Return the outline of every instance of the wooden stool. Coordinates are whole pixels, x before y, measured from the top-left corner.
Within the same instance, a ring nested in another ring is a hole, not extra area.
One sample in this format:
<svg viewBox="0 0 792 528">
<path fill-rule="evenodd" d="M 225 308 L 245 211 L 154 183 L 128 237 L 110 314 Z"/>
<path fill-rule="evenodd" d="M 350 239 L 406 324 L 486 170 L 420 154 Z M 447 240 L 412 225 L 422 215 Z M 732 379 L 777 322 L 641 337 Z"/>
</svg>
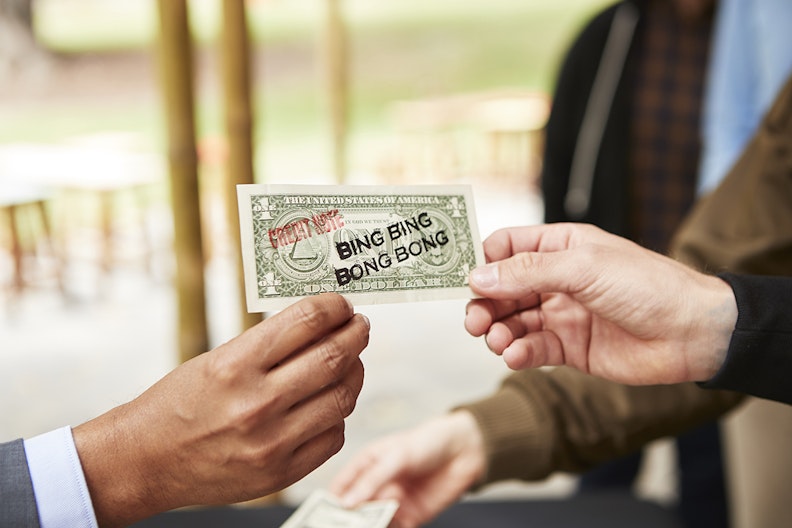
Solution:
<svg viewBox="0 0 792 528">
<path fill-rule="evenodd" d="M 91 209 L 95 209 L 99 224 L 101 253 L 99 260 L 102 272 L 106 274 L 111 271 L 118 259 L 117 251 L 114 246 L 114 239 L 117 228 L 117 201 L 126 194 L 131 195 L 135 202 L 135 213 L 141 240 L 144 266 L 147 273 L 152 274 L 152 261 L 153 249 L 146 224 L 147 194 L 149 187 L 156 182 L 152 178 L 111 175 L 102 175 L 102 177 L 89 177 L 63 178 L 55 183 L 65 201 L 86 199 L 93 203 Z M 62 227 L 67 230 L 65 218 Z"/>
<path fill-rule="evenodd" d="M 38 223 L 41 230 L 41 237 L 47 246 L 49 252 L 55 263 L 54 273 L 60 293 L 65 293 L 63 274 L 62 258 L 53 241 L 46 207 L 50 197 L 49 193 L 39 188 L 22 186 L 9 185 L 0 187 L 0 216 L 4 220 L 9 244 L 9 250 L 13 265 L 13 270 L 10 289 L 14 297 L 18 297 L 29 284 L 28 275 L 31 270 L 27 269 L 25 255 L 26 251 L 25 244 L 27 240 L 33 240 L 32 253 L 38 253 L 36 234 L 32 234 L 26 239 L 23 232 L 23 218 L 37 218 Z"/>
<path fill-rule="evenodd" d="M 525 182 L 535 185 L 541 163 L 543 145 L 544 129 L 550 110 L 550 102 L 547 96 L 539 92 L 513 93 L 504 92 L 479 101 L 472 105 L 469 115 L 472 124 L 485 135 L 488 146 L 484 169 L 485 174 L 498 177 L 510 184 Z"/>
</svg>

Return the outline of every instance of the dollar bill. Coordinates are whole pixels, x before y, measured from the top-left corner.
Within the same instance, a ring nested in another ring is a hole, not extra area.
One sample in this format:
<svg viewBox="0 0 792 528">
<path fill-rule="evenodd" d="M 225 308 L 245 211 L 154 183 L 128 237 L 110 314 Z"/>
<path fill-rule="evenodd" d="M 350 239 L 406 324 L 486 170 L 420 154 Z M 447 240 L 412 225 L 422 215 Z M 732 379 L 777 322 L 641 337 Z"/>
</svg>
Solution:
<svg viewBox="0 0 792 528">
<path fill-rule="evenodd" d="M 245 278 L 247 308 L 251 312 L 281 309 L 303 297 L 329 291 L 341 293 L 357 304 L 370 304 L 472 297 L 467 281 L 470 270 L 484 262 L 470 186 L 311 186 L 289 185 L 241 185 L 237 188 L 240 219 L 243 266 Z"/>
<path fill-rule="evenodd" d="M 394 500 L 371 501 L 363 504 L 354 509 L 345 509 L 335 496 L 323 490 L 317 490 L 310 495 L 280 528 L 387 528 L 398 507 L 398 502 Z"/>
</svg>

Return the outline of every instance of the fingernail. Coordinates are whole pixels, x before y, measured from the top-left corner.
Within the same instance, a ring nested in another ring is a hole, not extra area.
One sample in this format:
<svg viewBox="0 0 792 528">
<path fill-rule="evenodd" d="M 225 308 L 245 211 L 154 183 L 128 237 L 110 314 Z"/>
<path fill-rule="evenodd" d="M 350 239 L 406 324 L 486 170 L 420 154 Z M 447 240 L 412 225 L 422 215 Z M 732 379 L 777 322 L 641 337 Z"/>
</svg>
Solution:
<svg viewBox="0 0 792 528">
<path fill-rule="evenodd" d="M 475 268 L 470 275 L 470 282 L 481 288 L 488 288 L 496 285 L 498 281 L 498 269 L 496 264 L 491 264 Z"/>
<path fill-rule="evenodd" d="M 362 314 L 360 314 L 364 322 L 369 329 L 371 328 L 370 320 L 369 319 L 366 315 Z"/>
</svg>

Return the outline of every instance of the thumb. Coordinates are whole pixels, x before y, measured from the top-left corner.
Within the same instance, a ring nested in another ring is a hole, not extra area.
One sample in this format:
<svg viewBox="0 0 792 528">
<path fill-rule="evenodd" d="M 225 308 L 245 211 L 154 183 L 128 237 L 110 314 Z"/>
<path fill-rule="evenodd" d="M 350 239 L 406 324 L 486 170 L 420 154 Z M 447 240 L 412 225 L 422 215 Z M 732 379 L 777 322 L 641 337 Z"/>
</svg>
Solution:
<svg viewBox="0 0 792 528">
<path fill-rule="evenodd" d="M 590 272 L 592 266 L 582 265 L 582 260 L 578 250 L 565 250 L 554 252 L 528 252 L 518 253 L 509 258 L 475 268 L 470 275 L 470 286 L 474 293 L 488 298 L 500 300 L 517 300 L 536 293 L 573 293 L 580 289 L 581 280 Z"/>
</svg>

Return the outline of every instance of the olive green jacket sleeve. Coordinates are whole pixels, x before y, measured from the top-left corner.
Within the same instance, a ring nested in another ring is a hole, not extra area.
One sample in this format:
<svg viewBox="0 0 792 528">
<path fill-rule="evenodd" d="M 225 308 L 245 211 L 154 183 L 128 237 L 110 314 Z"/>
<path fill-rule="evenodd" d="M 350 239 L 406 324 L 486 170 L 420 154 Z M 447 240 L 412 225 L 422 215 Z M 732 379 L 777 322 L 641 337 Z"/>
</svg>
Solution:
<svg viewBox="0 0 792 528">
<path fill-rule="evenodd" d="M 692 383 L 675 385 L 649 386 L 628 386 L 592 377 L 571 368 L 557 368 L 552 370 L 528 370 L 515 373 L 506 378 L 498 391 L 488 398 L 459 407 L 472 413 L 478 423 L 484 438 L 489 465 L 488 472 L 479 484 L 486 484 L 507 479 L 540 480 L 557 471 L 580 472 L 639 449 L 652 440 L 666 436 L 672 436 L 719 417 L 742 401 L 742 395 L 726 391 L 707 391 Z"/>
</svg>

